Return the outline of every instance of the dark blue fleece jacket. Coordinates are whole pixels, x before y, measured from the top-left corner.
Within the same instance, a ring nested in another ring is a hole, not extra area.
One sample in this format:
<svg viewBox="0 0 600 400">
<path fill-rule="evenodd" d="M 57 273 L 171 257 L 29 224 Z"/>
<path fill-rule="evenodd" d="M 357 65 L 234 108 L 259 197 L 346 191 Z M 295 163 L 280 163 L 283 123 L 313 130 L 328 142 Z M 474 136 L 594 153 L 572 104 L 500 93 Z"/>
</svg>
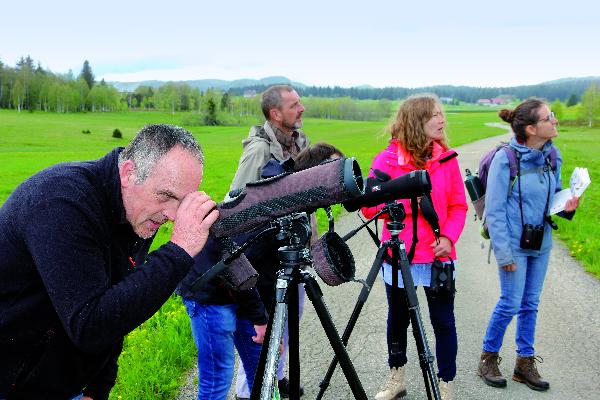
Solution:
<svg viewBox="0 0 600 400">
<path fill-rule="evenodd" d="M 115 149 L 104 157 L 94 161 L 58 164 L 34 175 L 17 187 L 0 210 L 0 398 L 67 399 L 82 391 L 96 400 L 106 399 L 116 377 L 118 357 L 122 347 L 123 337 L 157 311 L 192 266 L 193 260 L 182 248 L 170 242 L 146 257 L 151 241 L 140 239 L 125 218 L 125 211 L 122 203 L 117 161 L 120 149 Z"/>
</svg>

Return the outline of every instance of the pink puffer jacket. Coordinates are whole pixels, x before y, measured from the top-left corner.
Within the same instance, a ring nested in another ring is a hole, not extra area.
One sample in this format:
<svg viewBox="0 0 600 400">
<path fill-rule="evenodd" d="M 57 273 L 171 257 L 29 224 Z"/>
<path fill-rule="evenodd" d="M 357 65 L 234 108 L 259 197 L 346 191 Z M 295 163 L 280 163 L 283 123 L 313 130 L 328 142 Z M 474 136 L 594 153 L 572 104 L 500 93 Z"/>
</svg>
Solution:
<svg viewBox="0 0 600 400">
<path fill-rule="evenodd" d="M 452 259 L 456 259 L 456 254 L 454 246 L 464 227 L 468 207 L 466 201 L 463 183 L 455 151 L 445 149 L 435 141 L 434 143 L 432 158 L 427 161 L 425 168 L 428 172 L 431 179 L 432 187 L 431 195 L 439 220 L 441 235 L 450 239 L 453 245 L 451 255 Z M 373 170 L 378 169 L 390 175 L 393 179 L 417 169 L 414 165 L 412 157 L 400 146 L 398 140 L 391 140 L 389 146 L 375 157 L 370 170 L 369 176 L 373 176 Z M 417 222 L 417 231 L 418 241 L 412 263 L 431 263 L 434 259 L 431 245 L 435 240 L 433 231 L 419 210 Z M 405 227 L 398 237 L 405 242 L 407 253 L 412 243 L 413 224 L 410 200 L 402 199 L 406 213 L 406 217 L 404 221 Z M 371 219 L 382 206 L 376 207 L 366 207 L 361 209 L 364 216 Z M 391 236 L 384 223 L 381 241 L 388 240 Z"/>
</svg>

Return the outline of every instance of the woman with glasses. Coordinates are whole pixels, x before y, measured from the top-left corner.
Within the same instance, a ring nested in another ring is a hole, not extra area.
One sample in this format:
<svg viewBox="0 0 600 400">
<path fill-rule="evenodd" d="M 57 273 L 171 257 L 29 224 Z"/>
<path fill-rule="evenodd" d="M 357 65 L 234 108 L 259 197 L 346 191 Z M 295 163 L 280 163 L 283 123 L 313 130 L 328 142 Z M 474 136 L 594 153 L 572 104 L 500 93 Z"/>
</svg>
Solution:
<svg viewBox="0 0 600 400">
<path fill-rule="evenodd" d="M 507 383 L 499 369 L 501 358 L 499 354 L 505 332 L 513 317 L 517 314 L 516 337 L 516 362 L 512 379 L 525 384 L 533 390 L 543 391 L 549 389 L 549 383 L 542 379 L 536 367 L 536 361 L 541 362 L 534 350 L 534 341 L 538 306 L 552 246 L 551 230 L 556 227 L 548 215 L 553 194 L 561 189 L 560 173 L 562 160 L 559 152 L 551 140 L 559 135 L 556 128 L 558 121 L 546 103 L 536 98 L 529 98 L 512 110 L 503 109 L 499 113 L 500 118 L 510 124 L 514 135 L 506 151 L 498 151 L 492 161 L 488 175 L 485 204 L 485 216 L 498 266 L 501 294 L 489 321 L 483 342 L 482 352 L 477 372 L 486 384 L 495 387 L 506 387 Z M 579 198 L 571 198 L 560 216 L 571 219 L 579 203 Z M 509 151 L 516 157 L 517 174 L 511 181 Z"/>
<path fill-rule="evenodd" d="M 456 258 L 455 245 L 464 227 L 467 210 L 465 194 L 456 153 L 448 147 L 445 129 L 446 121 L 439 99 L 433 94 L 419 94 L 407 98 L 402 104 L 388 129 L 392 136 L 388 147 L 377 155 L 372 164 L 370 176 L 375 176 L 375 169 L 383 172 L 393 179 L 417 170 L 425 169 L 429 173 L 432 188 L 430 198 L 439 219 L 439 231 L 434 232 L 432 227 L 424 217 L 420 207 L 414 211 L 409 200 L 401 199 L 396 201 L 403 204 L 406 214 L 403 222 L 405 226 L 399 234 L 399 239 L 404 242 L 408 253 L 413 284 L 424 288 L 436 342 L 436 357 L 438 368 L 439 389 L 443 400 L 454 399 L 454 378 L 456 374 L 457 339 L 454 311 L 453 269 Z M 389 376 L 383 389 L 375 395 L 375 400 L 391 400 L 404 396 L 406 392 L 404 367 L 407 362 L 407 330 L 411 321 L 401 275 L 398 270 L 397 287 L 393 286 L 393 269 L 389 262 L 384 262 L 381 271 L 387 293 L 388 307 L 387 331 Z M 447 291 L 437 291 L 433 289 L 435 279 L 431 272 L 444 270 L 449 284 Z M 366 218 L 372 218 L 382 206 L 361 209 Z M 381 241 L 390 240 L 391 234 L 384 223 Z M 393 290 L 399 305 L 392 308 L 392 294 Z M 399 351 L 392 351 L 393 343 L 398 343 Z M 429 201 L 429 196 L 424 196 L 418 202 Z M 387 223 L 390 218 L 385 212 L 384 217 Z"/>
</svg>

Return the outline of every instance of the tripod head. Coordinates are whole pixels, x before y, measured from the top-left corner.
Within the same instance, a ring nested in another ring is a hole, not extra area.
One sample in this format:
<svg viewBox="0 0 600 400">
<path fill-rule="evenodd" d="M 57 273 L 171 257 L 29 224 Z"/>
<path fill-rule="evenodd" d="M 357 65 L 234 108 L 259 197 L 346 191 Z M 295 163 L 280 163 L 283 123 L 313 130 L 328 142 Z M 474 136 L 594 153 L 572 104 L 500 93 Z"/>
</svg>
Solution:
<svg viewBox="0 0 600 400">
<path fill-rule="evenodd" d="M 383 206 L 373 217 L 364 222 L 357 228 L 351 231 L 343 237 L 343 241 L 347 241 L 358 233 L 362 229 L 368 226 L 372 222 L 378 219 L 382 214 L 388 214 L 390 221 L 388 221 L 387 226 L 390 231 L 400 231 L 404 228 L 404 224 L 401 222 L 406 218 L 406 213 L 403 204 L 394 201 L 390 201 Z M 371 235 L 376 245 L 379 246 L 379 240 L 373 233 Z M 369 229 L 368 229 L 371 234 L 373 232 Z"/>
<path fill-rule="evenodd" d="M 306 212 L 291 214 L 277 219 L 271 223 L 279 229 L 275 238 L 285 244 L 278 249 L 278 256 L 280 263 L 284 268 L 305 266 L 311 263 L 310 251 L 307 247 L 311 236 L 311 228 L 309 218 Z"/>
<path fill-rule="evenodd" d="M 395 236 L 397 237 L 400 232 L 405 226 L 403 223 L 404 218 L 406 217 L 406 213 L 404 207 L 405 206 L 401 203 L 392 202 L 385 205 L 384 207 L 389 217 L 389 221 L 385 224 L 393 237 Z"/>
<path fill-rule="evenodd" d="M 305 247 L 310 239 L 312 233 L 309 218 L 307 212 L 302 212 L 298 213 L 295 213 L 278 218 L 272 222 L 271 226 L 277 229 L 276 239 L 281 242 L 285 242 L 287 246 L 300 246 Z"/>
</svg>

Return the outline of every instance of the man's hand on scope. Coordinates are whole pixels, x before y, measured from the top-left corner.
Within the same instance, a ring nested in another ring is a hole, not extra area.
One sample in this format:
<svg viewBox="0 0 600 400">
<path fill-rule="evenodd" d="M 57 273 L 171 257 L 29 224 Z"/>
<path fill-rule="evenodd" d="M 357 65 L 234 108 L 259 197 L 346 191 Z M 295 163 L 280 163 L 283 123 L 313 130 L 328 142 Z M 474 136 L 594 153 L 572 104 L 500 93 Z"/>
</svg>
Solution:
<svg viewBox="0 0 600 400">
<path fill-rule="evenodd" d="M 178 208 L 171 237 L 171 241 L 185 250 L 189 255 L 193 257 L 201 251 L 207 241 L 209 229 L 217 219 L 219 214 L 215 207 L 216 203 L 207 195 L 203 192 L 192 192 L 185 196 Z"/>
</svg>

